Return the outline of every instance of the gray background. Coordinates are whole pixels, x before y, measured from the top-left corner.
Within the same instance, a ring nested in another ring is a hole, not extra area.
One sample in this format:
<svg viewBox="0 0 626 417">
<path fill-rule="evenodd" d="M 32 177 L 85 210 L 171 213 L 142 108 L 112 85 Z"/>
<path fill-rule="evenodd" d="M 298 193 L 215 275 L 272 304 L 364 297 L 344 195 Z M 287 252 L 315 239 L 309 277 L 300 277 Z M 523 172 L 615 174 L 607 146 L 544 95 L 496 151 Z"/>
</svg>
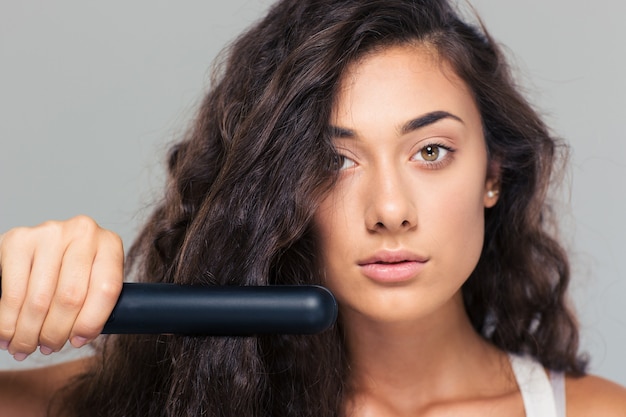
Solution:
<svg viewBox="0 0 626 417">
<path fill-rule="evenodd" d="M 149 0 L 99 2 L 78 0 L 34 1 L 0 3 L 0 232 L 18 225 L 34 225 L 48 219 L 63 219 L 83 213 L 94 217 L 101 225 L 118 232 L 129 245 L 159 192 L 163 178 L 162 164 L 168 145 L 182 134 L 207 84 L 210 64 L 223 46 L 263 13 L 271 0 L 189 1 L 170 2 Z M 626 385 L 626 306 L 625 257 L 626 169 L 626 53 L 624 46 L 626 27 L 619 19 L 626 14 L 626 3 L 614 0 L 580 1 L 558 0 L 503 1 L 473 0 L 473 4 L 494 36 L 507 47 L 527 94 L 543 112 L 556 134 L 571 143 L 572 153 L 564 192 L 557 194 L 564 202 L 560 212 L 564 235 L 572 254 L 574 280 L 571 291 L 580 316 L 584 348 L 592 355 L 591 371 Z M 0 351 L 0 368 L 38 366 L 52 361 L 36 355 L 19 365 L 7 354 Z M 80 353 L 68 349 L 51 360 L 65 360 Z"/>
</svg>

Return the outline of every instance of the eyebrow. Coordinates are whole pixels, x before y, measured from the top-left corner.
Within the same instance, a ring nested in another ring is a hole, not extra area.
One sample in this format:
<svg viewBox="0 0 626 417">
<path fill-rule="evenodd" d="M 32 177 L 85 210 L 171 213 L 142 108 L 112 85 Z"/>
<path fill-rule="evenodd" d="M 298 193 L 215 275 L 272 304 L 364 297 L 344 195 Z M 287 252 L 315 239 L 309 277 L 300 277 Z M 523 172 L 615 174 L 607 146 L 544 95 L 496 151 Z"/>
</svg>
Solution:
<svg viewBox="0 0 626 417">
<path fill-rule="evenodd" d="M 459 117 L 455 115 L 445 111 L 435 111 L 433 112 L 427 113 L 417 118 L 411 120 L 404 124 L 400 130 L 402 134 L 406 134 L 424 127 L 435 123 L 443 119 L 452 119 L 464 124 L 464 121 Z"/>
<path fill-rule="evenodd" d="M 464 121 L 459 117 L 451 113 L 444 111 L 433 111 L 420 116 L 407 122 L 401 126 L 399 131 L 403 134 L 406 134 L 437 122 L 444 119 L 452 119 L 464 124 Z M 330 125 L 329 128 L 331 137 L 340 138 L 352 138 L 356 136 L 354 131 L 350 129 Z"/>
</svg>

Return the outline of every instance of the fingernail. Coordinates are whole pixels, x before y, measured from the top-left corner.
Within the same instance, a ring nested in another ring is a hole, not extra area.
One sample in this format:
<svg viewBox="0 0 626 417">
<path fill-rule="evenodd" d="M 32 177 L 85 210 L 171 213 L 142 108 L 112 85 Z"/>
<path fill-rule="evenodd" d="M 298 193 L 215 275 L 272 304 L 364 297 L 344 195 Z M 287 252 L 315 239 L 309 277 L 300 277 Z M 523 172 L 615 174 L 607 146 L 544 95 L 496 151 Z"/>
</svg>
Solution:
<svg viewBox="0 0 626 417">
<path fill-rule="evenodd" d="M 23 353 L 19 352 L 13 355 L 13 356 L 16 361 L 20 362 L 24 360 L 28 357 L 28 354 Z"/>
<path fill-rule="evenodd" d="M 5 350 L 7 350 L 9 345 L 9 341 L 1 340 L 0 341 L 0 349 Z"/>
<path fill-rule="evenodd" d="M 71 339 L 71 343 L 74 347 L 78 348 L 81 347 L 87 343 L 87 339 L 83 337 L 76 336 Z"/>
<path fill-rule="evenodd" d="M 40 352 L 44 355 L 50 355 L 54 350 L 46 346 L 42 345 L 40 347 Z"/>
</svg>

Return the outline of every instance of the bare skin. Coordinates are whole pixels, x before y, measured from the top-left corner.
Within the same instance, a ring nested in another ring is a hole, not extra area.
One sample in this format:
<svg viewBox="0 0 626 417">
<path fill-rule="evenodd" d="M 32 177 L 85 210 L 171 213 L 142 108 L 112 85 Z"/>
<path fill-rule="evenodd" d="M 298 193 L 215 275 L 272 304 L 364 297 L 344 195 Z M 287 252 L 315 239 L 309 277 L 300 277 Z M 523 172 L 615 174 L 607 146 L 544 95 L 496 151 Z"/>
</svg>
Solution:
<svg viewBox="0 0 626 417">
<path fill-rule="evenodd" d="M 85 358 L 49 367 L 38 368 L 30 370 L 0 372 L 0 414 L 4 417 L 38 417 L 45 416 L 49 404 L 56 392 L 68 383 L 70 379 L 86 370 L 93 358 Z"/>
</svg>

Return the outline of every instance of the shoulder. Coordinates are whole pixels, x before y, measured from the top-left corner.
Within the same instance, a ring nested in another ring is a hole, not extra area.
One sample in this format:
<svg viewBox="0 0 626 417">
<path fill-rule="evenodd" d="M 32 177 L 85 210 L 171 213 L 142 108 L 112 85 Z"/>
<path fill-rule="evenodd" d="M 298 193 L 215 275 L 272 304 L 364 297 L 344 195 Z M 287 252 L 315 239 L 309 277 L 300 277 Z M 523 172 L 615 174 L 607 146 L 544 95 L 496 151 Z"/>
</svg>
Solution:
<svg viewBox="0 0 626 417">
<path fill-rule="evenodd" d="M 47 407 L 54 394 L 72 378 L 87 369 L 92 360 L 90 357 L 52 366 L 18 371 L 0 371 L 0 415 L 4 417 L 15 417 L 40 416 L 45 415 Z"/>
<path fill-rule="evenodd" d="M 580 377 L 566 377 L 567 417 L 573 417 L 594 416 L 613 417 L 624 416 L 626 412 L 626 388 L 615 383 L 599 377 L 591 375 Z"/>
</svg>

